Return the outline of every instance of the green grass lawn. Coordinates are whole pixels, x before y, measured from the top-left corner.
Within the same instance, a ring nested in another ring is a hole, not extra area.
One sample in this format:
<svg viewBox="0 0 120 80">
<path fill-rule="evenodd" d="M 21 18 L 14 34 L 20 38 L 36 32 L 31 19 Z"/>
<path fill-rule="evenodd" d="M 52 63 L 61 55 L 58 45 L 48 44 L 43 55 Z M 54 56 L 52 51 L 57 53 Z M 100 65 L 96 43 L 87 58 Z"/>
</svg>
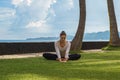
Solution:
<svg viewBox="0 0 120 80">
<path fill-rule="evenodd" d="M 66 63 L 62 63 L 55 61 L 51 61 L 43 59 L 45 58 L 40 57 L 32 58 L 14 59 L 0 60 L 0 80 L 120 80 L 120 51 L 105 51 L 107 52 L 87 53 L 81 53 L 82 56 L 80 60 L 74 61 L 69 61 Z"/>
</svg>

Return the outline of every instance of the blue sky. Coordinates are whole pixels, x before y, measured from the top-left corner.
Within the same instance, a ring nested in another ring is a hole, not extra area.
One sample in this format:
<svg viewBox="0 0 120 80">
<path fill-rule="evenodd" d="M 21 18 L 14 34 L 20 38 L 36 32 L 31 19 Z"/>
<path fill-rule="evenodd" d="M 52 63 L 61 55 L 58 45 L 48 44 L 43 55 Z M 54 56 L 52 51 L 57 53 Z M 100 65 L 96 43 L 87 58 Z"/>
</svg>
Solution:
<svg viewBox="0 0 120 80">
<path fill-rule="evenodd" d="M 66 31 L 68 35 L 74 35 L 77 29 L 79 17 L 79 6 L 78 1 L 80 0 L 0 0 L 0 39 L 22 39 L 38 37 L 47 36 L 59 36 L 59 33 L 63 30 L 65 30 Z M 86 0 L 87 13 L 86 24 L 85 33 L 97 32 L 102 31 L 109 30 L 109 23 L 107 9 L 107 0 Z M 120 31 L 120 7 L 119 9 L 120 0 L 114 0 L 116 15 L 117 17 L 118 27 Z"/>
</svg>

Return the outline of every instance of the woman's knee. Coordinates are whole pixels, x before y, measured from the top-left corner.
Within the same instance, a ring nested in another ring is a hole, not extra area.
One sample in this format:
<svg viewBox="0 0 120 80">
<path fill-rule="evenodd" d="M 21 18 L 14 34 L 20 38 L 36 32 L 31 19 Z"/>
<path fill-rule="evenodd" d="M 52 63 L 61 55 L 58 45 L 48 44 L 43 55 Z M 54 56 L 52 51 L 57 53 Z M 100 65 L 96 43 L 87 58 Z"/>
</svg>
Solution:
<svg viewBox="0 0 120 80">
<path fill-rule="evenodd" d="M 50 55 L 50 53 L 43 53 L 43 57 L 46 57 Z"/>
<path fill-rule="evenodd" d="M 43 53 L 43 57 L 46 57 L 48 55 L 45 53 Z"/>
<path fill-rule="evenodd" d="M 80 58 L 81 58 L 81 54 L 77 54 L 77 57 Z"/>
</svg>

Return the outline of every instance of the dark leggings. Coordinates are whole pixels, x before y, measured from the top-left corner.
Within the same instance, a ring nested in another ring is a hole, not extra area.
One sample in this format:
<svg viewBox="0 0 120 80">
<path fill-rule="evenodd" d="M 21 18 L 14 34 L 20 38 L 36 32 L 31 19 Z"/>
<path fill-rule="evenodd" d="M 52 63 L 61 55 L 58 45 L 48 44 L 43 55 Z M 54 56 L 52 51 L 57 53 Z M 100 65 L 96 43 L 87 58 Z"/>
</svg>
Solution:
<svg viewBox="0 0 120 80">
<path fill-rule="evenodd" d="M 57 55 L 56 54 L 48 53 L 44 53 L 43 56 L 45 58 L 48 60 L 56 60 L 57 59 Z M 69 60 L 77 60 L 82 56 L 80 54 L 69 54 Z"/>
</svg>

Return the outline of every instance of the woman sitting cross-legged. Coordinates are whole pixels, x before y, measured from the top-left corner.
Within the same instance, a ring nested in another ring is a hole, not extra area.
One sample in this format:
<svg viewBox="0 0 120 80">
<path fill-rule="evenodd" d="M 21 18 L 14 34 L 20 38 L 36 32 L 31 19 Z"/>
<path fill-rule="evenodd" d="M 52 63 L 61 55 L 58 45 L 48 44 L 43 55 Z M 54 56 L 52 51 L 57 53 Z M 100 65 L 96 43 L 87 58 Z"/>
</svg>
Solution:
<svg viewBox="0 0 120 80">
<path fill-rule="evenodd" d="M 79 54 L 69 54 L 71 43 L 70 42 L 66 40 L 66 36 L 67 36 L 65 32 L 63 30 L 60 34 L 60 40 L 59 40 L 54 43 L 55 45 L 56 54 L 46 53 L 43 54 L 43 57 L 49 60 L 57 60 L 61 62 L 67 62 L 69 60 L 77 60 L 82 56 Z"/>
</svg>

